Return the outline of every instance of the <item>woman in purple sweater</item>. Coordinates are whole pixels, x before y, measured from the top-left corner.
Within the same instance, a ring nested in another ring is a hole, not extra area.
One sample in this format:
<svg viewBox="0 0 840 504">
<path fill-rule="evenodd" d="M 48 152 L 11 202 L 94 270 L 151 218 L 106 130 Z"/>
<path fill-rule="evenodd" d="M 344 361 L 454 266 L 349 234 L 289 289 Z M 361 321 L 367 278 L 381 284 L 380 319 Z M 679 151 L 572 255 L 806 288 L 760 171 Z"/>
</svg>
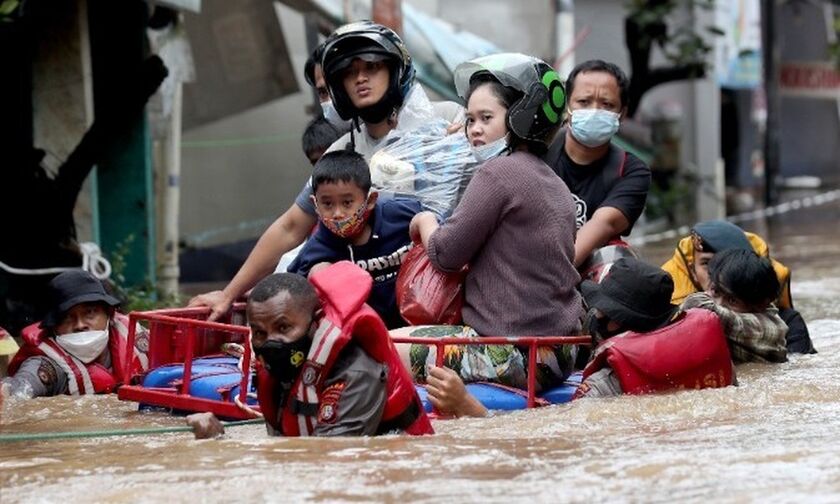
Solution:
<svg viewBox="0 0 840 504">
<path fill-rule="evenodd" d="M 410 231 L 414 240 L 423 243 L 435 268 L 452 273 L 468 265 L 463 313 L 464 333 L 488 336 L 554 336 L 579 334 L 582 305 L 576 286 L 580 279 L 574 264 L 575 205 L 567 185 L 540 159 L 559 128 L 566 98 L 558 74 L 542 60 L 520 54 L 496 54 L 460 64 L 455 73 L 456 90 L 467 102 L 466 132 L 477 158 L 484 162 L 475 173 L 454 213 L 441 226 L 430 212 L 419 213 L 412 221 Z M 426 368 L 434 362 L 434 352 L 421 344 L 410 349 L 410 365 L 416 379 L 427 379 L 430 395 L 446 408 L 444 382 L 457 373 L 464 381 L 488 380 L 522 388 L 527 386 L 525 355 L 514 347 L 470 346 L 463 348 L 447 348 L 445 362 L 448 369 Z M 563 381 L 573 369 L 574 347 L 560 347 L 553 351 L 547 348 L 539 354 L 537 386 L 548 387 Z"/>
</svg>

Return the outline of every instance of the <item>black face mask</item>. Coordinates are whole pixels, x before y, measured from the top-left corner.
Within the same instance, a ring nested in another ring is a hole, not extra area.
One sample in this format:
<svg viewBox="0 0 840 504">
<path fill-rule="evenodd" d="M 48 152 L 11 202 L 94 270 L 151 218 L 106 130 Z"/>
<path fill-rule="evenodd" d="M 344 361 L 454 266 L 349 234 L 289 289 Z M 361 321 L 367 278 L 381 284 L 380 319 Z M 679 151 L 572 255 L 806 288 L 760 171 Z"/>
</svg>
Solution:
<svg viewBox="0 0 840 504">
<path fill-rule="evenodd" d="M 592 308 L 587 313 L 585 317 L 583 326 L 586 328 L 593 339 L 593 343 L 597 344 L 621 332 L 621 329 L 610 331 L 608 327 L 610 320 L 607 316 L 597 317 L 596 314 L 596 309 Z"/>
<path fill-rule="evenodd" d="M 312 341 L 307 335 L 290 344 L 274 340 L 267 341 L 262 345 L 254 348 L 255 355 L 261 357 L 266 368 L 274 378 L 284 384 L 291 385 L 297 378 L 307 357 Z"/>
</svg>

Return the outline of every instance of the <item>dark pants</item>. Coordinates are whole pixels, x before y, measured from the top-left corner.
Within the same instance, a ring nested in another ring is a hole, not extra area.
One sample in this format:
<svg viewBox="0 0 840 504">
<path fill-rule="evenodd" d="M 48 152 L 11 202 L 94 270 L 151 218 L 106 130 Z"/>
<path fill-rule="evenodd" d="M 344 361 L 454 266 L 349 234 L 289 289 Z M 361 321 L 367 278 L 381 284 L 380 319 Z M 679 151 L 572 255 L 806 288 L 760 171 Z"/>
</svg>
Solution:
<svg viewBox="0 0 840 504">
<path fill-rule="evenodd" d="M 795 353 L 810 354 L 817 353 L 813 346 L 808 329 L 800 313 L 793 308 L 779 309 L 779 315 L 788 326 L 788 331 L 786 335 L 786 345 L 788 353 Z"/>
</svg>

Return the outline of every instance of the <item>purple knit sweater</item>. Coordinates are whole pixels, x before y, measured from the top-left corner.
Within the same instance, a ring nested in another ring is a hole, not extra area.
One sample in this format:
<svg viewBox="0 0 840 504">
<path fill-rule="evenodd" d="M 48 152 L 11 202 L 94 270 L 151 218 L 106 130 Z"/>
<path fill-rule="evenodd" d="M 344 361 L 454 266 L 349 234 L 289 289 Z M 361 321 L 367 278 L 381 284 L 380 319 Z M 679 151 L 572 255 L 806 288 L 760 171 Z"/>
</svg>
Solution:
<svg viewBox="0 0 840 504">
<path fill-rule="evenodd" d="M 430 236 L 427 252 L 433 265 L 442 271 L 453 272 L 468 264 L 470 269 L 465 282 L 465 301 L 462 319 L 480 334 L 498 336 L 569 335 L 579 333 L 582 304 L 576 286 L 581 278 L 573 264 L 576 210 L 570 191 L 562 180 L 540 159 L 528 153 L 518 152 L 493 159 L 480 166 L 469 184 L 461 201 L 450 218 Z"/>
</svg>

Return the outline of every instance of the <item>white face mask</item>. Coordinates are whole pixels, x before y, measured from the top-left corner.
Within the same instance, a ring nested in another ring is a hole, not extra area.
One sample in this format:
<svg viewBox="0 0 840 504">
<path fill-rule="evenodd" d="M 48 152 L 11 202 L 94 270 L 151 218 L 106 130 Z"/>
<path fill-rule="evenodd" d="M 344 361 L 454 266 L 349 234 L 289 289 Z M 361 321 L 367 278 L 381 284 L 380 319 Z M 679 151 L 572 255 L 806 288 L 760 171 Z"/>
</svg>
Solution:
<svg viewBox="0 0 840 504">
<path fill-rule="evenodd" d="M 586 146 L 592 148 L 601 146 L 609 142 L 619 129 L 620 123 L 620 114 L 602 109 L 578 109 L 571 112 L 571 133 L 577 141 Z"/>
<path fill-rule="evenodd" d="M 506 135 L 492 142 L 478 146 L 471 146 L 472 153 L 477 160 L 482 163 L 501 154 L 508 146 L 508 139 Z"/>
<path fill-rule="evenodd" d="M 342 119 L 335 108 L 335 107 L 331 100 L 321 102 L 322 111 L 325 118 L 331 124 L 339 131 L 343 133 L 349 131 L 352 125 L 351 121 Z"/>
<path fill-rule="evenodd" d="M 56 336 L 56 343 L 66 351 L 81 361 L 86 364 L 91 362 L 101 355 L 107 346 L 109 332 L 107 326 L 105 330 L 97 331 L 88 331 L 72 333 Z"/>
</svg>

